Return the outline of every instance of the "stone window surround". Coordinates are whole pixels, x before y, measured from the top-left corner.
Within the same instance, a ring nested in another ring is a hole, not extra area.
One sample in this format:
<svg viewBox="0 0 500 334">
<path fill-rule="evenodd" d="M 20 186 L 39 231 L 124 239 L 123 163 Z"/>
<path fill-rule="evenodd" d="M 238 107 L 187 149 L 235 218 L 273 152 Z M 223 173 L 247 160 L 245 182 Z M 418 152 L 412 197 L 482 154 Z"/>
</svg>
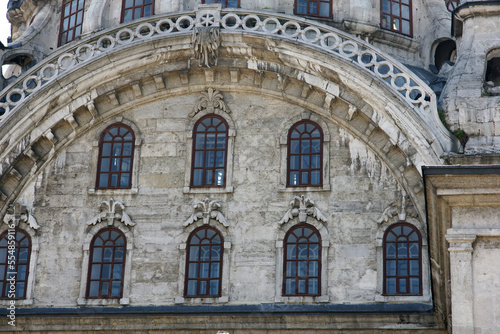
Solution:
<svg viewBox="0 0 500 334">
<path fill-rule="evenodd" d="M 35 231 L 30 228 L 25 229 L 18 226 L 17 228 L 22 230 L 28 234 L 31 239 L 31 249 L 30 260 L 25 299 L 16 299 L 15 301 L 16 305 L 22 306 L 25 305 L 33 305 L 34 301 L 33 294 L 33 289 L 35 282 L 35 278 L 39 249 L 39 240 L 37 235 Z M 0 305 L 10 305 L 10 299 L 0 300 Z M 3 226 L 0 231 L 0 235 L 8 229 L 8 225 L 2 224 Z"/>
<path fill-rule="evenodd" d="M 142 141 L 140 134 L 139 128 L 132 122 L 120 116 L 100 125 L 99 128 L 94 132 L 95 140 L 93 141 L 90 165 L 90 169 L 94 175 L 90 179 L 87 193 L 90 195 L 103 195 L 107 197 L 117 195 L 133 195 L 138 194 L 138 183 L 140 159 L 140 152 Z M 125 189 L 121 188 L 113 189 L 109 188 L 105 189 L 95 189 L 98 172 L 99 146 L 102 133 L 110 126 L 121 122 L 131 128 L 134 133 L 135 138 L 132 170 L 131 179 L 131 185 L 130 189 Z"/>
<path fill-rule="evenodd" d="M 216 107 L 212 113 L 205 109 L 199 112 L 190 120 L 186 133 L 187 140 L 186 141 L 186 159 L 184 185 L 183 192 L 187 194 L 209 194 L 232 193 L 233 191 L 232 181 L 233 177 L 233 166 L 234 146 L 234 142 L 236 134 L 235 125 L 231 117 L 225 112 Z M 228 125 L 226 168 L 226 183 L 225 187 L 190 187 L 191 179 L 191 171 L 193 155 L 192 153 L 193 149 L 193 134 L 194 126 L 200 118 L 212 114 L 216 115 L 224 119 Z"/>
<path fill-rule="evenodd" d="M 134 240 L 133 233 L 126 227 L 122 226 L 122 224 L 115 224 L 110 226 L 105 222 L 101 222 L 92 227 L 85 237 L 83 247 L 83 257 L 81 274 L 79 298 L 77 300 L 77 305 L 81 306 L 92 305 L 130 305 L 130 297 L 132 264 L 132 260 L 134 244 Z M 86 293 L 88 281 L 90 254 L 90 245 L 95 235 L 102 230 L 112 226 L 120 230 L 125 235 L 127 246 L 126 245 L 125 265 L 123 272 L 123 277 L 122 298 L 110 298 L 102 299 L 96 298 L 86 299 Z"/>
<path fill-rule="evenodd" d="M 314 218 L 308 217 L 305 223 L 313 226 L 319 233 L 321 237 L 321 270 L 320 277 L 321 287 L 320 296 L 283 296 L 284 254 L 284 239 L 287 232 L 301 223 L 297 217 L 280 226 L 276 242 L 276 265 L 275 302 L 280 303 L 325 303 L 329 302 L 328 287 L 328 268 L 329 234 L 326 228 L 321 222 Z"/>
<path fill-rule="evenodd" d="M 281 192 L 300 192 L 302 193 L 318 191 L 331 191 L 330 178 L 330 138 L 329 129 L 326 122 L 320 117 L 313 113 L 308 111 L 305 111 L 300 114 L 286 121 L 286 123 L 282 125 L 280 140 L 280 178 L 278 190 Z M 287 187 L 287 174 L 288 170 L 287 165 L 288 145 L 288 133 L 291 127 L 296 123 L 303 120 L 309 120 L 318 124 L 323 132 L 323 148 L 322 167 L 323 173 L 322 178 L 322 186 L 294 187 Z"/>
<path fill-rule="evenodd" d="M 198 298 L 184 297 L 184 285 L 186 281 L 186 272 L 187 241 L 192 232 L 201 226 L 205 226 L 203 220 L 199 220 L 187 226 L 184 231 L 182 240 L 187 240 L 179 245 L 179 259 L 178 294 L 174 299 L 175 304 L 214 304 L 229 303 L 229 273 L 231 250 L 231 238 L 226 227 L 221 223 L 211 217 L 208 221 L 208 225 L 216 229 L 222 236 L 224 241 L 223 248 L 224 249 L 223 256 L 222 270 L 221 295 L 220 297 L 206 298 Z"/>
<path fill-rule="evenodd" d="M 378 226 L 376 240 L 375 240 L 377 260 L 377 286 L 375 294 L 375 302 L 414 302 L 427 303 L 432 301 L 429 262 L 427 235 L 423 224 L 419 221 L 408 216 L 405 221 L 393 219 L 388 222 L 383 223 Z M 395 223 L 400 223 L 403 222 L 413 226 L 420 232 L 422 244 L 421 253 L 422 295 L 384 295 L 383 292 L 384 278 L 383 237 L 386 230 Z"/>
</svg>

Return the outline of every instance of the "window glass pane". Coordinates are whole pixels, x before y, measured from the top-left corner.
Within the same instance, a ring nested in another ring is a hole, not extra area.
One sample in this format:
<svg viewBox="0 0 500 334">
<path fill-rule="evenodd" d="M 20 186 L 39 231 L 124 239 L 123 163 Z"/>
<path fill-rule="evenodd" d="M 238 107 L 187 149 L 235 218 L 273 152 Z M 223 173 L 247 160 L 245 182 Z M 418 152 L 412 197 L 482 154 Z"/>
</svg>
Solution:
<svg viewBox="0 0 500 334">
<path fill-rule="evenodd" d="M 111 264 L 104 264 L 103 266 L 102 264 L 101 279 L 110 279 L 111 277 Z"/>
<path fill-rule="evenodd" d="M 25 282 L 16 282 L 16 288 L 15 297 L 18 298 L 22 298 L 24 296 Z"/>
<path fill-rule="evenodd" d="M 101 293 L 102 296 L 108 296 L 109 294 L 109 282 L 102 282 L 102 286 Z"/>
<path fill-rule="evenodd" d="M 417 243 L 410 243 L 409 246 L 409 257 L 412 258 L 418 258 L 419 256 L 419 244 Z"/>
<path fill-rule="evenodd" d="M 215 142 L 216 134 L 214 133 L 207 133 L 206 138 L 206 149 L 215 149 Z"/>
<path fill-rule="evenodd" d="M 93 250 L 93 253 L 92 262 L 102 262 L 102 248 L 95 247 Z"/>
<path fill-rule="evenodd" d="M 105 247 L 107 248 L 104 248 L 103 262 L 111 262 L 112 260 L 113 252 L 113 248 Z"/>
<path fill-rule="evenodd" d="M 409 19 L 410 17 L 410 7 L 408 6 L 403 5 L 402 7 L 401 5 L 402 13 L 402 17 L 405 19 Z"/>
<path fill-rule="evenodd" d="M 118 248 L 115 248 L 115 256 L 114 261 L 117 262 L 122 262 L 124 257 L 124 248 L 120 247 L 116 247 Z M 118 239 L 121 240 L 122 240 L 122 238 Z M 119 242 L 115 243 L 118 244 L 118 243 Z"/>
<path fill-rule="evenodd" d="M 310 153 L 310 144 L 309 140 L 302 140 L 301 143 L 301 153 Z"/>
<path fill-rule="evenodd" d="M 307 154 L 306 156 L 301 156 L 301 168 L 304 169 L 309 169 L 310 167 L 310 158 Z"/>
<path fill-rule="evenodd" d="M 299 244 L 298 247 L 298 259 L 307 259 L 308 255 L 308 245 L 306 244 Z"/>
<path fill-rule="evenodd" d="M 302 294 L 306 292 L 306 280 L 302 279 L 298 280 L 298 293 L 302 293 Z"/>
<path fill-rule="evenodd" d="M 89 297 L 97 297 L 99 294 L 99 281 L 91 281 L 90 284 L 89 293 Z"/>
<path fill-rule="evenodd" d="M 399 260 L 398 263 L 398 276 L 407 276 L 408 274 L 408 262 L 405 260 Z"/>
<path fill-rule="evenodd" d="M 199 170 L 194 170 L 193 180 L 193 184 L 194 186 L 198 186 L 202 185 L 203 173 L 203 171 L 198 169 Z"/>
<path fill-rule="evenodd" d="M 387 278 L 386 281 L 386 292 L 390 294 L 392 294 L 396 293 L 396 279 L 394 278 Z"/>
<path fill-rule="evenodd" d="M 227 3 L 227 7 L 233 8 L 237 8 L 237 0 L 228 0 Z"/>
<path fill-rule="evenodd" d="M 217 280 L 210 280 L 210 289 L 209 294 L 212 295 L 218 295 L 218 291 L 219 281 Z"/>
<path fill-rule="evenodd" d="M 224 170 L 220 169 L 218 169 L 217 171 L 216 169 L 215 176 L 216 176 L 215 183 L 217 185 L 223 185 L 224 183 Z"/>
<path fill-rule="evenodd" d="M 209 263 L 200 263 L 200 267 L 199 277 L 202 278 L 208 278 L 209 276 Z"/>
<path fill-rule="evenodd" d="M 410 25 L 409 21 L 403 20 L 402 23 L 402 33 L 409 35 L 410 35 Z"/>
<path fill-rule="evenodd" d="M 189 261 L 198 261 L 199 259 L 199 246 L 190 246 L 189 259 Z"/>
<path fill-rule="evenodd" d="M 91 279 L 100 279 L 100 273 L 101 265 L 97 264 L 93 264 L 91 268 Z"/>
<path fill-rule="evenodd" d="M 309 259 L 319 259 L 319 245 L 317 244 L 310 244 L 309 249 Z"/>
<path fill-rule="evenodd" d="M 395 276 L 396 274 L 396 261 L 394 260 L 390 260 L 386 261 L 386 275 L 389 276 Z"/>
<path fill-rule="evenodd" d="M 411 260 L 410 263 L 410 275 L 415 276 L 415 275 L 419 275 L 420 273 L 419 269 L 420 265 L 420 261 L 418 260 Z"/>
<path fill-rule="evenodd" d="M 25 265 L 18 265 L 17 270 L 17 280 L 23 281 L 26 280 L 26 272 L 27 266 Z"/>
<path fill-rule="evenodd" d="M 295 279 L 286 279 L 286 294 L 295 294 Z"/>
<path fill-rule="evenodd" d="M 309 262 L 309 271 L 308 275 L 311 277 L 318 276 L 318 262 L 316 261 L 313 261 Z"/>
<path fill-rule="evenodd" d="M 212 173 L 212 171 L 208 170 L 210 171 L 206 171 L 205 178 L 205 183 L 206 185 L 210 185 L 213 184 Z"/>
<path fill-rule="evenodd" d="M 196 280 L 188 280 L 188 284 L 187 295 L 190 296 L 196 295 Z"/>
<path fill-rule="evenodd" d="M 300 145 L 299 147 L 300 141 L 298 140 L 291 140 L 290 149 L 291 154 L 299 154 L 300 152 Z"/>
<path fill-rule="evenodd" d="M 290 169 L 298 169 L 300 168 L 299 161 L 300 157 L 298 156 L 291 156 L 290 159 Z"/>
<path fill-rule="evenodd" d="M 290 175 L 290 184 L 293 185 L 298 185 L 299 183 L 299 173 L 297 172 L 291 172 Z"/>
<path fill-rule="evenodd" d="M 410 278 L 410 293 L 414 294 L 418 294 L 422 293 L 420 291 L 419 281 L 420 282 L 419 278 Z"/>
<path fill-rule="evenodd" d="M 309 14 L 315 15 L 318 14 L 317 9 L 318 11 L 317 4 L 318 3 L 310 1 L 309 4 Z"/>
<path fill-rule="evenodd" d="M 121 295 L 121 281 L 113 281 L 112 283 L 112 287 L 111 296 L 114 297 L 120 297 Z"/>
<path fill-rule="evenodd" d="M 399 31 L 400 29 L 400 20 L 398 19 L 393 19 L 393 25 L 392 29 L 395 30 Z"/>
<path fill-rule="evenodd" d="M 289 277 L 295 277 L 296 275 L 296 262 L 292 261 L 287 261 L 286 266 L 286 276 Z"/>
<path fill-rule="evenodd" d="M 401 293 L 405 293 L 407 292 L 406 279 L 399 279 L 399 291 L 397 292 Z"/>
<path fill-rule="evenodd" d="M 201 249 L 200 257 L 200 261 L 209 261 L 210 259 L 210 246 L 202 246 Z M 208 240 L 207 241 L 205 238 L 204 243 L 209 243 Z"/>
<path fill-rule="evenodd" d="M 79 0 L 78 10 L 82 10 L 84 5 L 84 0 Z"/>
<path fill-rule="evenodd" d="M 318 294 L 318 279 L 314 278 L 310 279 L 309 280 L 308 293 L 311 294 Z"/>
<path fill-rule="evenodd" d="M 152 5 L 146 5 L 144 8 L 144 17 L 147 17 L 152 15 Z"/>
<path fill-rule="evenodd" d="M 307 184 L 309 183 L 308 172 L 303 172 L 302 175 L 302 181 L 301 179 L 302 184 Z"/>
<path fill-rule="evenodd" d="M 18 263 L 26 263 L 29 255 L 28 249 L 24 248 L 23 248 L 19 250 L 19 254 Z"/>
<path fill-rule="evenodd" d="M 131 163 L 131 158 L 123 158 L 122 160 L 121 171 L 130 171 Z"/>
<path fill-rule="evenodd" d="M 320 139 L 313 139 L 312 142 L 311 152 L 314 153 L 320 153 L 321 149 L 321 147 L 320 143 L 321 143 Z"/>
<path fill-rule="evenodd" d="M 121 187 L 125 188 L 130 186 L 130 174 L 128 173 L 122 173 L 120 177 L 120 187 Z"/>
<path fill-rule="evenodd" d="M 221 246 L 212 246 L 211 259 L 213 261 L 220 261 L 220 256 Z"/>
<path fill-rule="evenodd" d="M 207 294 L 207 281 L 199 281 L 199 293 L 202 294 Z"/>
<path fill-rule="evenodd" d="M 198 264 L 196 263 L 190 263 L 188 268 L 188 278 L 198 278 Z"/>
<path fill-rule="evenodd" d="M 392 15 L 397 16 L 401 16 L 400 13 L 400 7 L 399 3 L 395 2 L 393 2 L 392 5 Z"/>
<path fill-rule="evenodd" d="M 296 259 L 296 245 L 287 245 L 287 259 L 291 260 L 292 259 Z"/>
<path fill-rule="evenodd" d="M 216 152 L 216 162 L 215 166 L 218 167 L 224 167 L 225 157 L 225 151 L 220 151 Z"/>
<path fill-rule="evenodd" d="M 215 152 L 213 151 L 206 151 L 205 158 L 205 167 L 214 167 L 215 159 Z"/>
<path fill-rule="evenodd" d="M 320 16 L 329 17 L 330 15 L 330 4 L 327 2 L 321 2 L 320 5 Z"/>
<path fill-rule="evenodd" d="M 121 279 L 122 277 L 122 264 L 115 264 L 113 267 L 113 273 L 112 278 L 115 279 Z"/>
<path fill-rule="evenodd" d="M 320 173 L 319 171 L 312 171 L 311 174 L 311 184 L 313 185 L 317 185 L 321 184 Z"/>
<path fill-rule="evenodd" d="M 398 243 L 398 258 L 407 258 L 407 244 L 405 243 Z"/>
<path fill-rule="evenodd" d="M 217 263 L 211 263 L 210 276 L 212 278 L 218 278 L 219 276 L 219 263 L 215 262 Z"/>
<path fill-rule="evenodd" d="M 307 261 L 298 261 L 298 276 L 301 277 L 307 276 Z"/>
<path fill-rule="evenodd" d="M 134 13 L 134 17 L 132 18 L 137 19 L 141 17 L 141 8 L 139 7 L 140 8 L 135 8 Z"/>
<path fill-rule="evenodd" d="M 118 176 L 116 174 L 112 174 L 114 175 L 111 175 L 111 184 L 109 184 L 113 187 L 116 187 L 118 184 Z"/>
<path fill-rule="evenodd" d="M 383 28 L 387 29 L 391 29 L 391 19 L 390 15 L 383 15 L 381 24 Z"/>
</svg>

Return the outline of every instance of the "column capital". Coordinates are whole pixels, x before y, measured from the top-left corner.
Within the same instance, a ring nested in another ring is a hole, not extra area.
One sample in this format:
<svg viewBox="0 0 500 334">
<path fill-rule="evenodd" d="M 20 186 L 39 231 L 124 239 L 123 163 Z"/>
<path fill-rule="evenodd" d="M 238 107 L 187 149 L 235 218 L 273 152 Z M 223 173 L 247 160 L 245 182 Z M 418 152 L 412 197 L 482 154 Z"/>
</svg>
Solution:
<svg viewBox="0 0 500 334">
<path fill-rule="evenodd" d="M 477 238 L 477 234 L 459 234 L 449 233 L 444 236 L 450 245 L 451 246 L 447 249 L 451 252 L 473 252 L 474 249 L 472 245 Z M 448 232 L 452 232 L 449 229 Z"/>
</svg>

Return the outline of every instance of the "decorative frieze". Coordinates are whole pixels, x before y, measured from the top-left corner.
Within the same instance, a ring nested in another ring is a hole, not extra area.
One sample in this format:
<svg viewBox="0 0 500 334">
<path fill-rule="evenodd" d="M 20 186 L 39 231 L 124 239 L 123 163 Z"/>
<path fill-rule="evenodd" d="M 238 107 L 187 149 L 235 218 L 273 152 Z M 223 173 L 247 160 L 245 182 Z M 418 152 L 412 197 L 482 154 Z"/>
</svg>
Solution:
<svg viewBox="0 0 500 334">
<path fill-rule="evenodd" d="M 89 221 L 88 220 L 87 225 L 95 225 L 105 220 L 107 221 L 108 226 L 113 225 L 116 220 L 121 222 L 127 226 L 134 226 L 136 225 L 125 211 L 125 205 L 122 203 L 111 198 L 109 201 L 102 201 L 98 208 L 100 212 Z"/>
<path fill-rule="evenodd" d="M 299 218 L 299 222 L 303 223 L 307 221 L 307 216 L 311 216 L 324 223 L 326 223 L 327 219 L 325 215 L 317 208 L 314 201 L 309 198 L 307 198 L 303 195 L 299 196 L 296 196 L 290 203 L 291 208 L 286 212 L 284 216 L 279 222 L 279 224 L 284 224 L 298 216 Z"/>
</svg>

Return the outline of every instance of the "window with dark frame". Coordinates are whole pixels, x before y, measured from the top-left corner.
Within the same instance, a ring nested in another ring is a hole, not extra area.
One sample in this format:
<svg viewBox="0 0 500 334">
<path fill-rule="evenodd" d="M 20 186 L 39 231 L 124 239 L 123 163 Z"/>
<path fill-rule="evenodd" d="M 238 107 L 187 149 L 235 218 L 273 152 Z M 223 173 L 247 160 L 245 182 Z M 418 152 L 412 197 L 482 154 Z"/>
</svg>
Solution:
<svg viewBox="0 0 500 334">
<path fill-rule="evenodd" d="M 0 237 L 0 282 L 1 292 L 0 299 L 26 299 L 27 286 L 31 253 L 31 238 L 26 232 L 20 229 L 5 231 Z M 16 278 L 13 280 L 8 280 L 12 277 Z M 15 282 L 13 287 L 11 282 Z"/>
<path fill-rule="evenodd" d="M 287 187 L 313 186 L 322 186 L 323 178 L 322 170 L 323 148 L 323 133 L 319 125 L 311 121 L 307 120 L 298 122 L 291 127 L 288 134 L 287 157 Z"/>
<path fill-rule="evenodd" d="M 119 230 L 115 228 L 105 228 L 97 233 L 90 244 L 89 265 L 86 296 L 91 299 L 99 298 L 97 299 L 121 298 L 123 293 L 123 283 L 126 252 L 126 239 L 124 234 Z"/>
<path fill-rule="evenodd" d="M 412 31 L 412 7 L 411 0 L 381 0 L 381 27 L 384 29 L 400 33 L 411 37 L 413 32 Z"/>
<path fill-rule="evenodd" d="M 240 0 L 202 0 L 202 4 L 216 4 L 218 3 L 222 5 L 222 8 L 239 8 L 240 6 Z"/>
<path fill-rule="evenodd" d="M 193 150 L 191 174 L 191 187 L 223 187 L 226 183 L 227 150 L 228 128 L 227 122 L 223 118 L 216 115 L 207 115 L 202 118 L 195 124 L 193 134 Z"/>
<path fill-rule="evenodd" d="M 292 228 L 286 235 L 284 241 L 284 267 L 283 296 L 319 296 L 321 291 L 321 239 L 319 233 L 314 227 L 307 224 L 301 224 Z"/>
<path fill-rule="evenodd" d="M 295 0 L 295 14 L 321 17 L 330 18 L 332 17 L 332 0 Z"/>
<path fill-rule="evenodd" d="M 69 42 L 73 41 L 76 37 L 80 36 L 82 32 L 82 28 L 84 11 L 85 1 L 83 0 L 62 0 L 61 20 L 60 25 L 59 41 L 58 45 L 62 46 Z"/>
<path fill-rule="evenodd" d="M 123 0 L 122 5 L 121 22 L 128 22 L 137 19 L 154 15 L 154 0 Z"/>
<path fill-rule="evenodd" d="M 220 297 L 221 295 L 223 248 L 223 239 L 220 233 L 214 228 L 208 226 L 204 226 L 197 229 L 190 234 L 187 244 L 187 253 L 185 283 L 185 289 L 184 293 L 185 297 Z"/>
<path fill-rule="evenodd" d="M 383 243 L 384 273 L 384 286 L 383 293 L 386 295 L 422 295 L 422 279 L 421 236 L 419 231 L 413 226 L 407 223 L 396 223 L 388 228 L 384 235 Z"/>
<path fill-rule="evenodd" d="M 96 188 L 103 189 L 127 189 L 131 188 L 131 181 L 133 162 L 135 136 L 131 128 L 124 124 L 114 124 L 105 129 L 102 134 L 100 140 L 99 149 L 98 168 L 96 184 Z"/>
</svg>

